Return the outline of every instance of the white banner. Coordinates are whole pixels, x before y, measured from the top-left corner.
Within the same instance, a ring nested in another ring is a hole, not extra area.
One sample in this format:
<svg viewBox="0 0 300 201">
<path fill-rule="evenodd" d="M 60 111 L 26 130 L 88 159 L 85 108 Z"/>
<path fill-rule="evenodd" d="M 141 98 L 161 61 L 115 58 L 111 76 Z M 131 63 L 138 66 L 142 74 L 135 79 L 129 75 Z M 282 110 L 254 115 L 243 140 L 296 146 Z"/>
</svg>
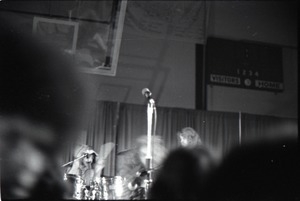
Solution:
<svg viewBox="0 0 300 201">
<path fill-rule="evenodd" d="M 206 12 L 207 6 L 205 1 L 129 1 L 128 3 L 125 23 L 127 32 L 131 34 L 139 34 L 156 38 L 191 42 L 204 44 Z"/>
</svg>

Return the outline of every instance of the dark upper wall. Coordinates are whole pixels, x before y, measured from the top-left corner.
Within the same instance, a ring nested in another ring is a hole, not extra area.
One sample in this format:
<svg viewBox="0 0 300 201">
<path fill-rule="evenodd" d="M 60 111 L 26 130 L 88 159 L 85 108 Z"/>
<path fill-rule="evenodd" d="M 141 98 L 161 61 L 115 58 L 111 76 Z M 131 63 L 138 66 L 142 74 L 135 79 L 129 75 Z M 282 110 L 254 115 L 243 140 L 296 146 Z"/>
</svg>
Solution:
<svg viewBox="0 0 300 201">
<path fill-rule="evenodd" d="M 128 1 L 124 27 L 116 76 L 112 77 L 106 76 L 86 74 L 86 81 L 90 87 L 94 100 L 107 100 L 138 104 L 145 104 L 145 100 L 141 93 L 143 88 L 148 87 L 152 92 L 158 106 L 195 109 L 196 83 L 196 78 L 195 74 L 196 62 L 195 44 L 201 40 L 189 40 L 190 28 L 195 26 L 201 35 L 205 29 L 202 24 L 193 24 L 191 18 L 188 20 L 190 27 L 187 27 L 183 38 L 169 37 L 174 28 L 162 26 L 156 21 L 155 8 L 160 10 L 156 12 L 165 20 L 173 15 L 173 20 L 180 20 L 177 22 L 186 22 L 186 17 L 178 18 L 178 16 L 185 16 L 184 11 L 189 13 L 194 10 L 187 2 L 196 4 L 197 1 L 157 1 L 156 7 L 148 1 Z M 207 5 L 210 9 L 208 15 L 207 35 L 212 36 L 231 39 L 244 39 L 261 42 L 276 44 L 284 46 L 283 53 L 284 81 L 285 89 L 283 93 L 275 93 L 252 90 L 246 90 L 227 87 L 208 87 L 207 96 L 208 110 L 228 111 L 235 112 L 239 111 L 256 114 L 262 114 L 289 117 L 297 117 L 298 106 L 297 99 L 298 90 L 297 85 L 298 76 L 297 69 L 297 5 L 284 1 L 279 2 L 265 1 L 206 1 Z M 137 3 L 140 7 L 151 8 L 153 12 L 149 12 L 148 24 L 140 23 L 145 19 L 136 17 L 131 25 L 128 20 L 132 20 L 132 14 L 138 16 Z M 133 25 L 142 24 L 147 28 L 151 26 L 161 27 L 158 34 L 145 30 L 136 32 Z M 24 29 L 32 30 L 32 24 L 21 23 Z M 197 16 L 203 17 L 201 14 Z"/>
<path fill-rule="evenodd" d="M 266 43 L 277 44 L 290 47 L 297 48 L 298 44 L 297 31 L 297 1 L 212 1 L 210 9 L 208 32 L 209 36 L 221 37 L 238 40 L 239 39 L 258 41 Z"/>
<path fill-rule="evenodd" d="M 208 33 L 209 36 L 219 37 L 228 39 L 253 41 L 281 45 L 283 48 L 283 68 L 284 90 L 282 93 L 277 93 L 262 91 L 213 86 L 208 88 L 208 110 L 234 111 L 238 111 L 257 114 L 262 114 L 289 117 L 298 117 L 298 102 L 297 98 L 298 92 L 298 78 L 297 67 L 298 63 L 297 52 L 298 41 L 297 36 L 297 10 L 296 1 L 292 2 L 286 1 L 240 1 L 228 2 L 212 1 L 211 6 Z"/>
</svg>

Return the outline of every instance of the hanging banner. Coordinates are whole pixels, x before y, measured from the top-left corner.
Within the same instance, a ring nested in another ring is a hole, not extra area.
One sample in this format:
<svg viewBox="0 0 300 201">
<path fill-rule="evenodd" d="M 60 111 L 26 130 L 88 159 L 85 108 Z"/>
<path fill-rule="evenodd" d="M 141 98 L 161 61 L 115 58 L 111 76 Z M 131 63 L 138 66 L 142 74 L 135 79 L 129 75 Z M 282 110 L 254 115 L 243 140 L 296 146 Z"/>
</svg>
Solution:
<svg viewBox="0 0 300 201">
<path fill-rule="evenodd" d="M 149 36 L 153 38 L 174 40 L 197 43 L 203 44 L 204 40 L 205 22 L 205 18 L 207 6 L 205 1 L 129 1 L 128 4 L 125 22 L 126 32 L 133 34 L 137 34 L 145 36 Z"/>
</svg>

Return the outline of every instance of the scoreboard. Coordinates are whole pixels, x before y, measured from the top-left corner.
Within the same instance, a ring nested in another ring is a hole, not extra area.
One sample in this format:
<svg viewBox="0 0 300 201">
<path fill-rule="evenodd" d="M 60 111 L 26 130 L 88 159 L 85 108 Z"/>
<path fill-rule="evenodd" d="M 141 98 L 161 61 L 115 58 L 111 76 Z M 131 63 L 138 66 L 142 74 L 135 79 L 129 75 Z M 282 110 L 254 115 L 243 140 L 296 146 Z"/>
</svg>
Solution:
<svg viewBox="0 0 300 201">
<path fill-rule="evenodd" d="M 284 88 L 283 83 L 282 52 L 282 48 L 279 46 L 254 42 L 243 41 L 239 41 L 217 38 L 208 38 L 206 48 L 206 58 L 205 62 L 206 70 L 206 83 L 212 85 L 218 85 L 243 88 L 247 89 L 264 90 L 276 92 L 282 92 Z"/>
</svg>

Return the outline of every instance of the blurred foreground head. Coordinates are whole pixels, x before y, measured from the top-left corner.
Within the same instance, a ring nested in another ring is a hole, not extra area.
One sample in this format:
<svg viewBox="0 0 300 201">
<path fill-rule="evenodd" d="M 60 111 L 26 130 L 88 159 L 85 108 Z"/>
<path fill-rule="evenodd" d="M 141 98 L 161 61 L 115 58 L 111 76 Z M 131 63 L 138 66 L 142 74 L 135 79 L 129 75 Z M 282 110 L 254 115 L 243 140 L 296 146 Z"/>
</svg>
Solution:
<svg viewBox="0 0 300 201">
<path fill-rule="evenodd" d="M 299 178 L 300 174 L 298 142 L 293 138 L 281 138 L 283 139 L 265 140 L 242 145 L 242 146 L 233 148 L 223 160 L 221 164 L 211 176 L 204 189 L 202 189 L 202 199 L 208 201 L 227 200 L 234 201 L 238 201 L 242 200 L 247 201 L 251 201 L 255 200 L 260 201 L 265 201 L 300 200 L 300 193 L 299 188 L 300 182 Z"/>
<path fill-rule="evenodd" d="M 199 147 L 191 149 L 187 149 L 183 147 L 179 147 L 179 148 L 172 150 L 168 155 L 164 161 L 155 181 L 153 183 L 151 187 L 148 195 L 150 199 L 169 200 L 175 200 L 179 199 L 186 200 L 200 200 L 201 196 L 199 193 L 200 187 L 206 182 L 207 178 L 210 173 L 214 168 L 214 162 L 208 150 L 203 147 Z"/>
<path fill-rule="evenodd" d="M 67 60 L 55 49 L 47 46 L 32 36 L 20 32 L 17 26 L 0 16 L 0 132 L 1 176 L 2 198 L 24 198 L 28 197 L 41 176 L 55 162 L 51 161 L 63 150 L 63 143 L 65 142 L 76 133 L 76 129 L 80 127 L 85 105 L 85 89 L 80 80 L 79 75 L 75 71 L 72 64 Z"/>
</svg>

